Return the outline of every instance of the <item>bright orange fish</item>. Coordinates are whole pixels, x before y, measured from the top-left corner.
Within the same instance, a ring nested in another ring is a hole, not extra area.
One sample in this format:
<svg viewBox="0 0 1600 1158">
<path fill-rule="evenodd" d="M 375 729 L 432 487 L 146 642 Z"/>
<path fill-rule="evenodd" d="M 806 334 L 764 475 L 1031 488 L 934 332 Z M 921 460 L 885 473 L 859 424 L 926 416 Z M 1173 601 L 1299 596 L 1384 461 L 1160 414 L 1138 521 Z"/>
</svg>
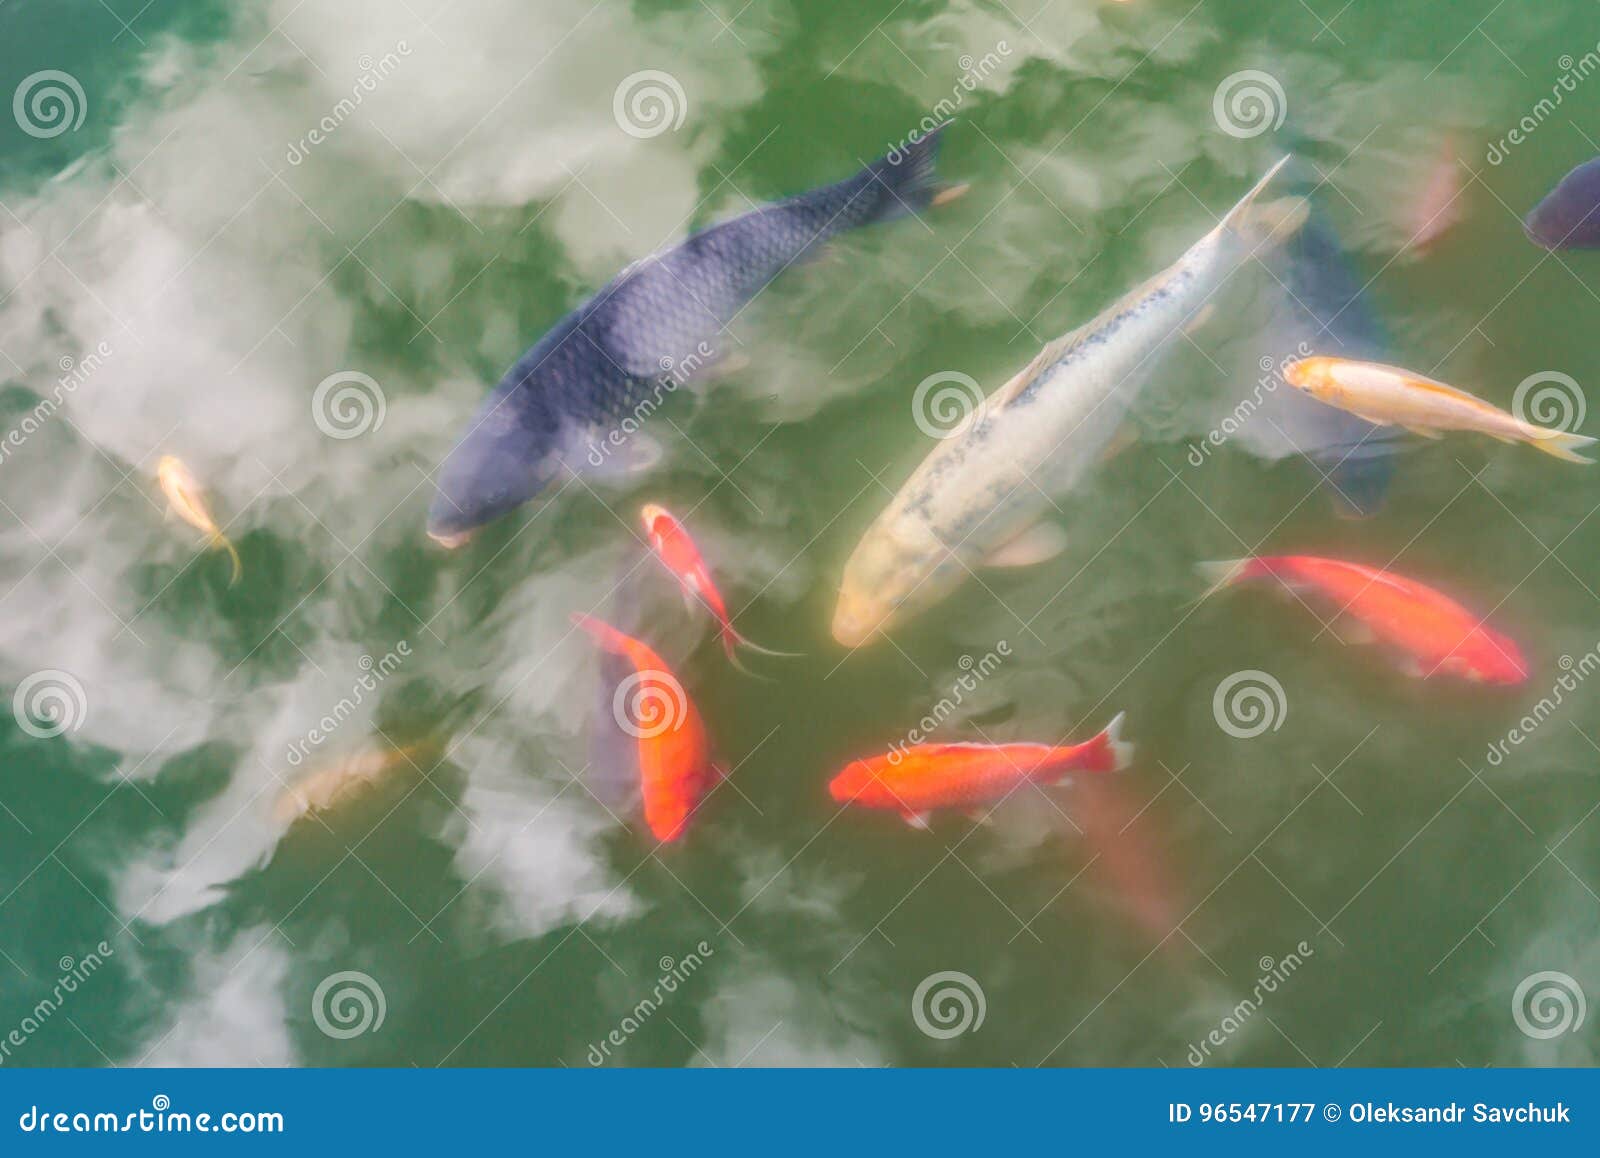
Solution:
<svg viewBox="0 0 1600 1158">
<path fill-rule="evenodd" d="M 656 504 L 646 504 L 641 510 L 641 518 L 652 548 L 663 564 L 678 581 L 687 599 L 698 599 L 712 614 L 719 623 L 722 646 L 730 662 L 741 670 L 745 670 L 736 657 L 735 648 L 739 645 L 767 655 L 789 656 L 794 654 L 761 647 L 739 633 L 732 625 L 723 599 L 698 548 L 682 523 L 666 509 Z"/>
<path fill-rule="evenodd" d="M 1211 591 L 1246 580 L 1274 579 L 1291 590 L 1314 593 L 1333 603 L 1339 621 L 1333 629 L 1348 642 L 1379 642 L 1402 653 L 1406 671 L 1423 678 L 1444 672 L 1480 682 L 1515 685 L 1527 679 L 1529 670 L 1517 643 L 1489 628 L 1486 622 L 1440 592 L 1398 574 L 1351 562 L 1311 556 L 1274 556 L 1201 564 L 1201 572 L 1214 581 Z"/>
<path fill-rule="evenodd" d="M 635 672 L 619 684 L 611 704 L 619 727 L 637 739 L 640 786 L 646 822 L 654 835 L 664 843 L 681 837 L 691 813 L 723 773 L 711 761 L 709 741 L 703 720 L 664 660 L 648 645 L 589 615 L 573 614 L 573 621 L 608 651 L 629 660 Z"/>
<path fill-rule="evenodd" d="M 1119 713 L 1102 732 L 1082 744 L 1055 747 L 1029 743 L 993 744 L 960 743 L 920 744 L 849 764 L 828 785 L 834 801 L 897 812 L 909 825 L 926 829 L 931 811 L 948 808 L 970 808 L 996 802 L 1024 783 L 1056 784 L 1078 772 L 1110 772 L 1124 767 L 1131 758 L 1132 746 L 1119 738 L 1124 716 Z"/>
</svg>

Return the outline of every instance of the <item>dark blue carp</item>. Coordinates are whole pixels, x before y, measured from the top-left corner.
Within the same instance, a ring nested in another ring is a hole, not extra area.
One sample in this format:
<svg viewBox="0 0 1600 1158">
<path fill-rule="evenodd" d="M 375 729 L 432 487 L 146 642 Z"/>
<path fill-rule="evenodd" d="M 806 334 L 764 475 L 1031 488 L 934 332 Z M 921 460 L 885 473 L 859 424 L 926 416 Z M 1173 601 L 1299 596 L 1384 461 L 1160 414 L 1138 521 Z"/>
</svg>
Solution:
<svg viewBox="0 0 1600 1158">
<path fill-rule="evenodd" d="M 1579 166 L 1566 175 L 1548 195 L 1537 204 L 1524 220 L 1526 235 L 1536 244 L 1550 250 L 1600 247 L 1600 157 Z"/>
<path fill-rule="evenodd" d="M 564 471 L 628 470 L 649 464 L 651 440 L 636 432 L 641 412 L 660 404 L 664 393 L 704 377 L 725 352 L 719 339 L 734 316 L 781 272 L 845 230 L 921 211 L 940 196 L 933 167 L 944 125 L 914 143 L 890 152 L 847 180 L 770 204 L 693 235 L 673 248 L 635 263 L 557 324 L 513 366 L 483 404 L 442 465 L 428 520 L 428 535 L 446 547 L 461 546 L 476 529 L 522 505 Z"/>
</svg>

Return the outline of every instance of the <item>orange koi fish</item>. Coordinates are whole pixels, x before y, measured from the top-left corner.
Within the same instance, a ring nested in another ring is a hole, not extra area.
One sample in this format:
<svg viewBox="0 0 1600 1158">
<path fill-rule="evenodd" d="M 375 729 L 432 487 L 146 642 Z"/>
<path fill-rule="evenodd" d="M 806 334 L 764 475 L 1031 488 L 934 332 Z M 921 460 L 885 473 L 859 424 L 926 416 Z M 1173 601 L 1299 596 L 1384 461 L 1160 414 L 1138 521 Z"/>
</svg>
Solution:
<svg viewBox="0 0 1600 1158">
<path fill-rule="evenodd" d="M 937 809 L 974 807 L 996 802 L 1024 783 L 1057 784 L 1078 772 L 1108 772 L 1124 768 L 1132 756 L 1132 746 L 1119 738 L 1124 716 L 1119 713 L 1102 732 L 1081 744 L 1062 746 L 1026 743 L 996 744 L 959 743 L 921 744 L 848 764 L 829 784 L 830 793 L 836 802 L 898 812 L 912 827 L 927 828 L 930 813 Z"/>
<path fill-rule="evenodd" d="M 641 510 L 641 518 L 653 551 L 678 582 L 687 600 L 698 599 L 711 613 L 719 624 L 719 636 L 728 659 L 736 667 L 745 670 L 736 657 L 735 649 L 739 646 L 767 655 L 790 656 L 794 654 L 761 647 L 742 635 L 733 627 L 723 599 L 698 548 L 682 523 L 666 509 L 656 504 L 646 504 Z"/>
<path fill-rule="evenodd" d="M 165 455 L 157 463 L 157 478 L 160 488 L 169 503 L 169 511 L 208 536 L 209 546 L 227 551 L 232 563 L 231 585 L 240 579 L 242 567 L 238 552 L 220 529 L 206 503 L 202 487 L 186 464 L 173 455 Z"/>
<path fill-rule="evenodd" d="M 604 649 L 629 661 L 634 673 L 619 684 L 611 702 L 618 725 L 636 739 L 641 793 L 647 825 L 659 841 L 670 842 L 682 835 L 689 818 L 703 797 L 724 773 L 711 761 L 709 739 L 701 716 L 664 660 L 648 645 L 591 616 L 574 613 L 572 621 L 593 637 Z"/>
<path fill-rule="evenodd" d="M 1201 564 L 1201 572 L 1213 581 L 1211 591 L 1253 579 L 1275 579 L 1289 589 L 1318 595 L 1334 606 L 1337 633 L 1349 643 L 1378 642 L 1400 653 L 1408 673 L 1424 678 L 1443 673 L 1485 683 L 1516 684 L 1528 678 L 1529 670 L 1517 643 L 1489 627 L 1485 621 L 1440 592 L 1399 574 L 1351 562 L 1310 556 L 1274 556 Z"/>
</svg>

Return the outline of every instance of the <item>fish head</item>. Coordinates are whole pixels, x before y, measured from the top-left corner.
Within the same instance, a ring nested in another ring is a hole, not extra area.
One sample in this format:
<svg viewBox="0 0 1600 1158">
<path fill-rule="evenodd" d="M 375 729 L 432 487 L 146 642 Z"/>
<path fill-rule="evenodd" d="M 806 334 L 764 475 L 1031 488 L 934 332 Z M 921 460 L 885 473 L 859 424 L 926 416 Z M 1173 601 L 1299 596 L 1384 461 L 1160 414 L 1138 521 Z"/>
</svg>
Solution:
<svg viewBox="0 0 1600 1158">
<path fill-rule="evenodd" d="M 885 630 L 891 621 L 936 602 L 950 585 L 947 574 L 955 568 L 948 553 L 929 532 L 925 542 L 913 542 L 896 533 L 894 526 L 875 525 L 857 546 L 846 565 L 831 628 L 835 641 L 848 648 L 860 647 Z"/>
<path fill-rule="evenodd" d="M 1464 657 L 1473 677 L 1487 683 L 1503 685 L 1515 685 L 1526 681 L 1530 674 L 1529 666 L 1519 646 L 1510 638 L 1486 628 L 1480 628 L 1475 635 L 1468 655 Z"/>
<path fill-rule="evenodd" d="M 428 513 L 427 534 L 447 549 L 467 542 L 478 529 L 515 509 L 538 494 L 561 468 L 556 442 L 547 428 L 529 422 L 497 391 L 474 418 L 472 425 L 448 455 L 439 473 L 437 490 Z"/>
<path fill-rule="evenodd" d="M 1551 250 L 1600 247 L 1600 157 L 1579 166 L 1564 177 L 1551 192 L 1530 211 L 1524 220 L 1524 229 L 1531 242 Z"/>
<path fill-rule="evenodd" d="M 876 777 L 869 763 L 863 759 L 852 762 L 829 782 L 829 792 L 832 799 L 839 804 L 850 804 L 861 796 L 874 784 Z"/>
<path fill-rule="evenodd" d="M 1337 359 L 1324 356 L 1312 356 L 1294 360 L 1284 365 L 1283 378 L 1291 385 L 1315 397 L 1326 398 L 1332 393 L 1335 385 L 1334 367 Z"/>
</svg>

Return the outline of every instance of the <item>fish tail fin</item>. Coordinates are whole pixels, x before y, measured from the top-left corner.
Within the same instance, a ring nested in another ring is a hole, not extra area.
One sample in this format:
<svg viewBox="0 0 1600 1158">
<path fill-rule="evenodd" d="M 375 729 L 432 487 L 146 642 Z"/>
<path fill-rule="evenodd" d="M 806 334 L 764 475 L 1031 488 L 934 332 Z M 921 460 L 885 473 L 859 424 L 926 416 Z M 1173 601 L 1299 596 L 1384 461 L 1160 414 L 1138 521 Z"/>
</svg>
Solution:
<svg viewBox="0 0 1600 1158">
<path fill-rule="evenodd" d="M 1580 450 L 1589 448 L 1597 442 L 1596 438 L 1575 433 L 1552 431 L 1541 431 L 1528 441 L 1530 445 L 1547 454 L 1566 461 L 1590 465 L 1595 464 L 1595 459 L 1576 453 Z"/>
<path fill-rule="evenodd" d="M 626 649 L 621 641 L 625 638 L 617 629 L 593 616 L 583 613 L 573 612 L 570 617 L 574 625 L 585 631 L 603 647 L 607 650 L 617 654 L 625 654 Z"/>
<path fill-rule="evenodd" d="M 1132 743 L 1122 739 L 1122 731 L 1125 720 L 1125 712 L 1119 712 L 1102 731 L 1081 746 L 1066 776 L 1079 771 L 1106 773 L 1120 771 L 1126 768 L 1132 761 L 1134 750 Z"/>
<path fill-rule="evenodd" d="M 904 148 L 898 146 L 868 167 L 867 172 L 879 193 L 877 209 L 868 220 L 872 222 L 888 221 L 912 214 L 920 214 L 942 195 L 954 192 L 941 187 L 936 170 L 936 161 L 942 135 L 951 122 L 946 121 Z"/>
<path fill-rule="evenodd" d="M 1299 195 L 1286 196 L 1267 202 L 1258 202 L 1262 193 L 1292 159 L 1292 155 L 1286 155 L 1273 165 L 1224 217 L 1217 227 L 1216 233 L 1232 235 L 1254 248 L 1272 247 L 1282 243 L 1299 231 L 1309 217 L 1310 205 L 1307 197 Z"/>
<path fill-rule="evenodd" d="M 770 678 L 759 674 L 751 670 L 742 663 L 738 656 L 738 649 L 742 648 L 764 655 L 791 658 L 799 656 L 801 653 L 781 651 L 760 646 L 738 632 L 729 622 L 725 622 L 720 632 L 720 642 L 730 665 L 743 674 L 754 678 L 771 682 Z"/>
<path fill-rule="evenodd" d="M 1195 602 L 1199 604 L 1231 584 L 1248 576 L 1249 569 L 1254 560 L 1247 558 L 1238 559 L 1202 562 L 1196 564 L 1195 569 L 1198 575 L 1208 583 L 1207 589 Z"/>
<path fill-rule="evenodd" d="M 232 586 L 238 582 L 242 574 L 242 564 L 240 556 L 235 547 L 227 537 L 218 531 L 213 537 L 212 546 L 216 549 L 220 549 L 226 552 L 231 560 L 232 572 L 229 586 Z"/>
</svg>

